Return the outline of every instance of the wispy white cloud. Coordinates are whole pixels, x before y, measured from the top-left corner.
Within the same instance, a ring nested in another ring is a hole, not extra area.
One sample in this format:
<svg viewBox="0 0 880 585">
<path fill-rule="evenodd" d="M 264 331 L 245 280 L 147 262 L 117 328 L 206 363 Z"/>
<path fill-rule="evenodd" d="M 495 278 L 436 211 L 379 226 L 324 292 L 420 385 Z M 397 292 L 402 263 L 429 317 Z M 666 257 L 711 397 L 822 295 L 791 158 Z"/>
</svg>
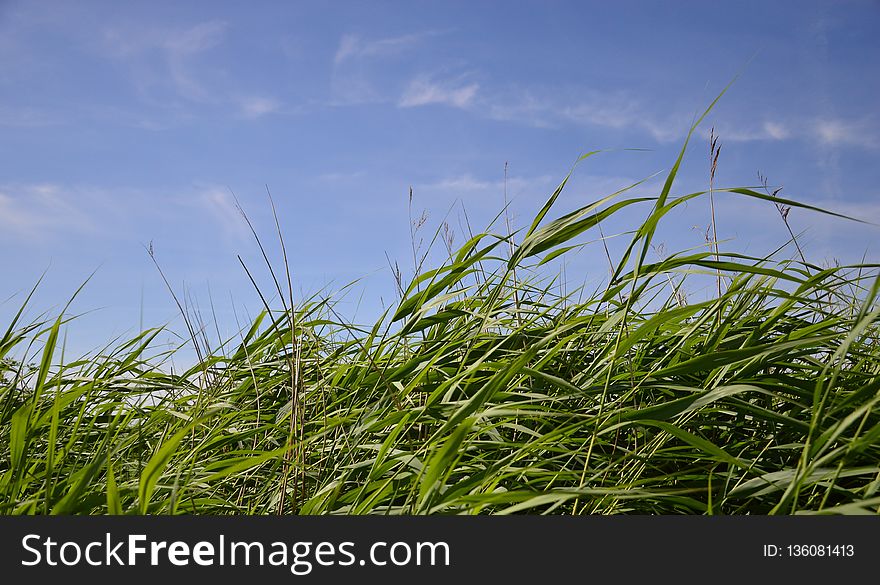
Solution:
<svg viewBox="0 0 880 585">
<path fill-rule="evenodd" d="M 169 82 L 179 95 L 191 101 L 204 102 L 215 102 L 215 92 L 208 89 L 196 71 L 195 60 L 201 55 L 217 47 L 225 40 L 228 24 L 219 20 L 210 20 L 185 28 L 154 28 L 143 31 L 130 28 L 109 28 L 104 31 L 104 50 L 110 56 L 130 61 L 138 61 L 138 67 L 131 69 L 136 76 L 135 83 L 143 89 L 158 83 Z M 158 53 L 163 71 L 156 71 L 144 66 L 143 60 Z"/>
<path fill-rule="evenodd" d="M 205 87 L 195 72 L 191 62 L 192 58 L 219 45 L 223 38 L 227 27 L 226 23 L 218 21 L 210 21 L 195 26 L 176 35 L 170 35 L 165 41 L 165 47 L 168 65 L 171 76 L 179 91 L 187 98 L 197 101 L 212 101 L 213 92 Z"/>
<path fill-rule="evenodd" d="M 224 39 L 228 26 L 225 21 L 211 20 L 186 28 L 155 28 L 139 29 L 132 27 L 113 26 L 105 29 L 103 33 L 105 50 L 112 56 L 123 57 L 133 57 L 148 51 L 159 50 L 178 56 L 192 55 L 206 51 L 219 45 Z"/>
<path fill-rule="evenodd" d="M 228 236 L 232 236 L 242 241 L 247 239 L 248 233 L 247 228 L 232 194 L 228 189 L 217 187 L 204 187 L 196 195 L 195 200 L 197 207 L 207 211 L 214 221 L 223 231 Z"/>
<path fill-rule="evenodd" d="M 514 121 L 531 126 L 541 128 L 551 128 L 556 126 L 558 121 L 556 113 L 552 108 L 547 100 L 539 98 L 527 91 L 521 91 L 517 100 L 512 102 L 493 99 L 488 101 L 485 115 L 491 119 L 503 121 Z"/>
<path fill-rule="evenodd" d="M 367 174 L 364 170 L 358 170 L 357 171 L 345 172 L 332 172 L 319 174 L 315 177 L 315 181 L 322 183 L 345 183 L 353 181 L 362 181 Z"/>
<path fill-rule="evenodd" d="M 346 72 L 345 74 L 334 73 L 331 79 L 331 98 L 327 105 L 335 107 L 340 106 L 351 106 L 374 103 L 380 103 L 389 101 L 366 74 Z"/>
<path fill-rule="evenodd" d="M 768 121 L 763 124 L 763 129 L 766 135 L 775 140 L 784 140 L 790 135 L 790 131 L 781 123 Z"/>
<path fill-rule="evenodd" d="M 812 125 L 812 131 L 815 137 L 823 144 L 829 146 L 853 146 L 871 148 L 878 148 L 878 141 L 868 124 L 846 121 L 839 119 L 819 119 Z"/>
<path fill-rule="evenodd" d="M 257 118 L 278 111 L 281 104 L 275 98 L 252 96 L 241 100 L 241 104 L 242 114 L 247 118 Z"/>
<path fill-rule="evenodd" d="M 736 142 L 765 141 L 779 141 L 788 139 L 793 137 L 794 133 L 788 125 L 779 121 L 771 121 L 767 120 L 760 127 L 749 126 L 729 125 L 723 126 L 718 129 L 717 134 L 724 140 Z"/>
<path fill-rule="evenodd" d="M 492 119 L 517 122 L 537 127 L 551 128 L 572 125 L 618 129 L 634 129 L 646 131 L 657 141 L 666 142 L 680 138 L 689 118 L 671 113 L 660 115 L 645 106 L 641 101 L 625 92 L 617 91 L 600 92 L 596 90 L 557 92 L 567 95 L 549 95 L 534 91 L 523 91 L 516 89 L 484 97 L 484 115 Z M 511 101 L 509 95 L 520 96 Z"/>
<path fill-rule="evenodd" d="M 444 177 L 431 181 L 413 184 L 416 191 L 463 193 L 503 193 L 505 185 L 511 198 L 521 195 L 548 195 L 559 184 L 560 176 L 548 174 L 529 176 L 512 175 L 507 178 L 506 185 L 503 175 L 496 178 L 477 177 L 470 173 L 463 173 Z M 576 192 L 587 197 L 599 198 L 634 184 L 636 180 L 630 177 L 614 175 L 574 174 L 568 181 L 567 192 Z M 630 194 L 643 194 L 650 190 L 650 185 L 643 185 L 632 190 Z"/>
<path fill-rule="evenodd" d="M 170 118 L 184 119 L 194 113 L 185 103 L 190 102 L 229 108 L 245 119 L 256 119 L 268 114 L 289 111 L 280 100 L 273 96 L 243 94 L 224 82 L 227 76 L 220 65 L 205 67 L 211 51 L 221 46 L 228 36 L 229 24 L 221 20 L 209 20 L 186 27 L 169 27 L 151 28 L 141 31 L 126 26 L 104 29 L 104 40 L 101 49 L 104 53 L 122 61 L 127 65 L 132 80 L 146 102 L 162 105 L 165 110 L 171 109 Z M 161 124 L 153 122 L 146 127 L 165 127 L 168 122 L 164 119 Z M 168 99 L 164 92 L 172 93 L 176 99 Z"/>
<path fill-rule="evenodd" d="M 20 237 L 35 239 L 43 239 L 47 236 L 59 232 L 86 232 L 95 230 L 95 225 L 84 208 L 76 204 L 77 193 L 52 184 L 34 184 L 32 185 L 13 185 L 0 187 L 0 233 L 5 232 Z"/>
<path fill-rule="evenodd" d="M 170 34 L 163 39 L 163 44 L 168 51 L 177 55 L 190 55 L 202 52 L 215 47 L 221 43 L 228 27 L 227 23 L 219 20 L 212 20 L 199 24 L 175 34 Z"/>
<path fill-rule="evenodd" d="M 432 181 L 416 183 L 413 186 L 416 193 L 426 193 L 433 197 L 437 195 L 443 195 L 460 196 L 464 195 L 477 196 L 491 196 L 503 194 L 506 186 L 509 197 L 514 198 L 522 196 L 544 196 L 559 180 L 550 175 L 530 176 L 510 176 L 505 183 L 504 176 L 492 179 L 476 177 L 469 173 L 464 173 L 445 177 Z"/>
<path fill-rule="evenodd" d="M 479 112 L 489 118 L 522 123 L 537 127 L 559 127 L 574 124 L 587 127 L 600 127 L 618 130 L 631 129 L 644 131 L 659 142 L 670 142 L 682 138 L 691 121 L 691 114 L 671 107 L 665 112 L 659 112 L 656 107 L 649 107 L 641 100 L 627 92 L 615 91 L 602 92 L 591 90 L 565 93 L 561 96 L 543 95 L 534 91 L 506 91 L 504 95 L 517 95 L 517 99 L 499 98 L 500 93 L 481 93 Z M 769 118 L 755 126 L 754 122 L 721 124 L 717 133 L 725 140 L 737 142 L 759 141 L 812 140 L 828 148 L 848 146 L 867 148 L 880 148 L 876 125 L 870 118 L 856 121 L 827 117 L 805 122 L 784 117 Z"/>
<path fill-rule="evenodd" d="M 660 116 L 650 111 L 637 99 L 622 92 L 598 92 L 594 91 L 585 94 L 578 103 L 570 106 L 563 106 L 559 110 L 563 118 L 581 125 L 619 129 L 634 128 L 648 132 L 658 142 L 667 142 L 677 139 L 682 135 L 683 127 L 682 121 L 670 115 Z"/>
<path fill-rule="evenodd" d="M 209 184 L 204 184 L 149 190 L 120 187 L 111 188 L 93 185 L 82 186 L 55 184 L 0 184 L 0 241 L 11 238 L 43 242 L 55 239 L 88 238 L 107 238 L 120 241 L 149 240 L 153 235 L 175 230 L 181 225 L 188 225 L 196 232 L 200 230 L 208 237 L 215 235 L 241 242 L 249 242 L 248 231 L 231 193 L 227 188 Z"/>
<path fill-rule="evenodd" d="M 352 34 L 343 35 L 341 39 L 334 58 L 334 64 L 339 65 L 347 61 L 374 57 L 387 56 L 401 53 L 427 37 L 438 33 L 431 31 L 416 33 L 393 37 L 367 40 L 358 35 Z"/>
<path fill-rule="evenodd" d="M 52 126 L 61 122 L 55 115 L 32 107 L 12 107 L 0 105 L 0 127 L 34 128 Z"/>
<path fill-rule="evenodd" d="M 360 37 L 356 35 L 343 35 L 334 58 L 334 63 L 338 65 L 356 54 L 359 49 L 360 43 Z"/>
<path fill-rule="evenodd" d="M 439 31 L 424 31 L 400 36 L 368 39 L 356 34 L 345 34 L 341 39 L 334 57 L 331 75 L 331 93 L 330 106 L 347 106 L 382 103 L 393 103 L 397 100 L 396 89 L 390 89 L 387 80 L 380 84 L 381 70 L 384 65 L 383 59 L 403 55 L 427 38 L 442 33 Z M 392 88 L 398 84 L 392 83 Z"/>
<path fill-rule="evenodd" d="M 499 187 L 503 187 L 503 183 L 498 181 L 490 181 L 476 178 L 470 174 L 458 175 L 460 176 L 448 177 L 432 183 L 421 185 L 421 188 L 428 190 L 475 191 L 482 191 L 498 189 Z"/>
<path fill-rule="evenodd" d="M 404 108 L 421 106 L 433 104 L 440 104 L 460 108 L 467 108 L 472 104 L 480 86 L 476 83 L 463 84 L 454 82 L 438 82 L 427 76 L 420 76 L 410 82 L 404 91 L 398 103 L 399 106 Z"/>
<path fill-rule="evenodd" d="M 733 141 L 778 141 L 790 139 L 811 140 L 826 148 L 849 146 L 865 148 L 877 148 L 880 144 L 874 131 L 874 127 L 867 119 L 857 122 L 835 118 L 819 118 L 814 120 L 796 124 L 779 121 L 765 121 L 760 127 L 727 125 L 720 128 L 718 133 L 723 139 Z"/>
</svg>

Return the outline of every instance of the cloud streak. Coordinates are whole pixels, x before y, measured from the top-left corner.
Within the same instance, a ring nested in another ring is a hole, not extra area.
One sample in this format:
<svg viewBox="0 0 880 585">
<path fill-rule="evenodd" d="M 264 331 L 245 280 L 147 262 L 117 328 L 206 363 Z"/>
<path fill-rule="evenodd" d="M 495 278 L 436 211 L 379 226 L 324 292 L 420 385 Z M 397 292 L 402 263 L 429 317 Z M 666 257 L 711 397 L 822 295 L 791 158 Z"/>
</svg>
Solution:
<svg viewBox="0 0 880 585">
<path fill-rule="evenodd" d="M 223 45 L 228 35 L 229 22 L 214 19 L 183 28 L 155 28 L 140 32 L 125 28 L 112 28 L 104 31 L 104 52 L 122 60 L 128 64 L 134 84 L 148 100 L 166 105 L 170 102 L 165 96 L 158 100 L 149 98 L 150 90 L 169 91 L 189 102 L 230 108 L 236 111 L 240 118 L 253 120 L 284 110 L 281 100 L 269 95 L 246 95 L 222 83 L 225 72 L 222 68 L 198 69 L 208 58 L 211 51 Z M 212 80 L 208 75 L 212 71 L 215 75 Z"/>
<path fill-rule="evenodd" d="M 112 27 L 104 30 L 105 49 L 113 56 L 124 57 L 135 57 L 149 51 L 158 50 L 176 57 L 192 56 L 220 45 L 224 40 L 228 25 L 225 21 L 211 20 L 186 28 L 155 28 L 144 30 L 135 30 L 131 28 Z"/>
<path fill-rule="evenodd" d="M 471 174 L 464 174 L 455 176 L 447 177 L 437 181 L 419 185 L 419 188 L 428 191 L 476 192 L 487 191 L 501 192 L 505 186 L 503 179 L 489 180 L 476 178 Z M 545 187 L 552 183 L 552 177 L 548 175 L 530 178 L 522 177 L 510 177 L 507 182 L 508 191 L 518 192 L 537 187 Z"/>
<path fill-rule="evenodd" d="M 348 61 L 370 58 L 396 55 L 415 45 L 427 37 L 437 34 L 436 32 L 422 32 L 392 37 L 369 40 L 363 39 L 360 35 L 352 34 L 343 35 L 334 57 L 334 64 L 338 66 Z"/>
<path fill-rule="evenodd" d="M 271 113 L 277 112 L 280 107 L 280 103 L 273 98 L 252 96 L 241 100 L 241 107 L 242 113 L 246 118 L 253 119 L 258 118 Z"/>
<path fill-rule="evenodd" d="M 179 56 L 196 54 L 215 47 L 221 43 L 228 27 L 225 21 L 213 20 L 198 24 L 177 34 L 172 34 L 165 38 L 163 43 L 165 48 L 171 53 Z"/>
<path fill-rule="evenodd" d="M 420 76 L 410 82 L 404 91 L 398 103 L 399 107 L 408 108 L 435 104 L 439 104 L 464 109 L 469 107 L 473 102 L 480 87 L 476 82 L 465 85 L 447 82 L 438 82 L 426 76 Z"/>
<path fill-rule="evenodd" d="M 107 55 L 124 60 L 133 66 L 131 70 L 136 84 L 142 90 L 165 82 L 179 95 L 187 100 L 202 103 L 211 103 L 217 101 L 216 92 L 209 89 L 196 72 L 195 61 L 204 54 L 221 45 L 225 40 L 229 24 L 220 20 L 210 20 L 185 28 L 154 28 L 142 32 L 128 28 L 111 28 L 104 31 L 104 50 Z M 149 61 L 159 55 L 159 71 Z"/>
<path fill-rule="evenodd" d="M 10 107 L 0 105 L 0 127 L 33 128 L 37 128 L 53 126 L 59 124 L 61 121 L 51 114 L 42 110 L 31 107 Z"/>
<path fill-rule="evenodd" d="M 17 185 L 0 187 L 0 233 L 4 232 L 30 239 L 44 239 L 47 235 L 61 231 L 66 232 L 90 232 L 95 230 L 95 225 L 83 208 L 75 204 L 76 194 L 52 184 L 36 184 L 34 185 Z"/>
<path fill-rule="evenodd" d="M 370 103 L 394 103 L 399 101 L 399 81 L 395 80 L 389 84 L 396 89 L 388 90 L 389 80 L 379 81 L 388 72 L 386 60 L 392 57 L 405 57 L 407 52 L 413 50 L 427 38 L 441 34 L 441 31 L 425 31 L 392 37 L 367 39 L 357 34 L 347 34 L 342 36 L 334 56 L 331 77 L 331 106 L 349 106 Z"/>
<path fill-rule="evenodd" d="M 206 224 L 208 231 L 247 240 L 248 232 L 229 189 L 213 185 L 195 185 L 173 189 L 151 190 L 33 183 L 0 185 L 0 242 L 9 237 L 38 241 L 74 237 L 93 238 L 130 239 L 134 236 L 172 229 L 179 223 L 195 228 L 196 224 Z"/>
<path fill-rule="evenodd" d="M 779 141 L 791 139 L 812 140 L 825 147 L 842 147 L 846 146 L 872 149 L 880 147 L 878 140 L 869 120 L 857 122 L 834 118 L 818 118 L 810 121 L 793 124 L 780 121 L 765 121 L 759 128 L 730 126 L 720 128 L 719 133 L 724 139 L 734 141 Z"/>
<path fill-rule="evenodd" d="M 540 128 L 557 128 L 573 124 L 583 127 L 599 127 L 619 130 L 632 129 L 646 132 L 659 142 L 668 142 L 680 138 L 687 124 L 688 118 L 670 113 L 661 117 L 644 106 L 641 101 L 625 92 L 617 91 L 600 92 L 595 90 L 577 91 L 573 97 L 543 95 L 539 91 L 505 90 L 504 95 L 518 95 L 518 99 L 498 98 L 498 94 L 484 98 L 486 105 L 482 114 L 494 120 L 517 122 Z"/>
<path fill-rule="evenodd" d="M 779 141 L 786 140 L 793 137 L 794 133 L 788 125 L 782 122 L 776 121 L 765 121 L 760 127 L 744 127 L 737 125 L 728 125 L 720 127 L 716 133 L 725 140 L 736 142 L 765 141 Z"/>
<path fill-rule="evenodd" d="M 214 221 L 226 235 L 240 241 L 247 241 L 249 233 L 238 207 L 233 196 L 228 189 L 217 187 L 207 187 L 200 190 L 195 197 L 196 207 L 207 211 Z"/>
<path fill-rule="evenodd" d="M 823 144 L 829 146 L 851 146 L 869 148 L 878 148 L 878 140 L 870 130 L 868 124 L 851 122 L 838 119 L 818 119 L 813 123 L 812 130 L 815 137 Z"/>
</svg>

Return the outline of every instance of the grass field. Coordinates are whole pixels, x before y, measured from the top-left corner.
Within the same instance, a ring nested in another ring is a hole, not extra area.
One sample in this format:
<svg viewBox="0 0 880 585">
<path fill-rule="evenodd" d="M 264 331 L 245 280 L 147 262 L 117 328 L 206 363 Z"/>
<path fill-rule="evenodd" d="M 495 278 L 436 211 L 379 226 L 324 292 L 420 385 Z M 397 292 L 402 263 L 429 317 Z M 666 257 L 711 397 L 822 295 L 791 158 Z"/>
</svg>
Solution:
<svg viewBox="0 0 880 585">
<path fill-rule="evenodd" d="M 678 206 L 689 201 L 710 207 L 716 194 L 763 200 L 785 230 L 786 209 L 808 207 L 761 189 L 718 188 L 676 196 L 673 186 L 687 143 L 658 194 L 634 198 L 625 190 L 558 217 L 554 205 L 564 181 L 526 228 L 517 233 L 477 232 L 440 264 L 403 283 L 401 301 L 369 326 L 347 324 L 327 298 L 294 299 L 287 265 L 273 267 L 274 290 L 264 291 L 265 311 L 226 344 L 212 349 L 200 317 L 183 313 L 199 362 L 188 371 L 171 373 L 151 346 L 160 331 L 152 329 L 98 354 L 74 360 L 62 352 L 62 330 L 77 325 L 63 312 L 55 319 L 24 322 L 27 300 L 0 340 L 0 514 L 434 514 L 438 513 L 667 514 L 879 513 L 880 509 L 880 341 L 877 266 L 818 267 L 796 252 L 794 233 L 785 251 L 761 257 L 728 252 L 715 243 L 658 259 L 651 252 L 657 226 Z M 539 266 L 577 252 L 578 237 L 630 206 L 647 210 L 624 253 L 608 258 L 610 278 L 603 289 L 562 294 Z M 689 303 L 679 292 L 693 278 L 708 279 L 714 292 L 708 300 Z"/>
</svg>

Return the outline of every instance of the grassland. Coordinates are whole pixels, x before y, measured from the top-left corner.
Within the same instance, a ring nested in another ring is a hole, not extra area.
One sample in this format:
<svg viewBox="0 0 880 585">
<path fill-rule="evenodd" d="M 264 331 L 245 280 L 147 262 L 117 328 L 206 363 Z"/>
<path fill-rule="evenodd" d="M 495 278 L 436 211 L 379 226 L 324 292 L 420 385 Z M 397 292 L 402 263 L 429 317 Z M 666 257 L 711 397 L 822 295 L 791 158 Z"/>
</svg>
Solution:
<svg viewBox="0 0 880 585">
<path fill-rule="evenodd" d="M 650 261 L 655 231 L 667 215 L 684 202 L 708 201 L 719 193 L 760 200 L 779 210 L 808 207 L 761 189 L 731 187 L 674 196 L 673 186 L 687 143 L 657 195 L 631 198 L 626 189 L 556 218 L 553 205 L 565 186 L 564 180 L 527 228 L 516 234 L 476 233 L 438 266 L 401 285 L 401 301 L 369 327 L 347 324 L 327 298 L 293 299 L 287 265 L 273 268 L 274 290 L 265 292 L 265 310 L 219 351 L 209 349 L 202 322 L 190 315 L 185 321 L 199 362 L 186 372 L 169 373 L 151 348 L 160 330 L 149 330 L 104 352 L 73 360 L 61 355 L 59 339 L 69 317 L 23 322 L 27 300 L 0 340 L 0 513 L 9 514 L 434 514 L 438 513 L 669 514 L 879 513 L 880 504 L 880 341 L 877 266 L 818 267 L 799 255 L 787 260 L 728 252 L 716 244 Z M 608 256 L 611 277 L 601 291 L 564 295 L 540 273 L 540 265 L 573 253 L 579 238 L 631 205 L 647 209 L 645 220 L 630 231 L 631 243 L 619 257 Z M 718 288 L 708 301 L 688 302 L 678 293 L 688 278 L 709 278 Z"/>
</svg>

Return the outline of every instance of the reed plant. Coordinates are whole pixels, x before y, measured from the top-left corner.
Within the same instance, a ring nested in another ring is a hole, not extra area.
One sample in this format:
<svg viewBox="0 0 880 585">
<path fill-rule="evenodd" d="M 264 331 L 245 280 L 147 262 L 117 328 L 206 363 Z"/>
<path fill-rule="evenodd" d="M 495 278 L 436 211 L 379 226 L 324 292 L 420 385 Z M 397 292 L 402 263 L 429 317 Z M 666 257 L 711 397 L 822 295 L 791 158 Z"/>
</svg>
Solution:
<svg viewBox="0 0 880 585">
<path fill-rule="evenodd" d="M 0 514 L 623 514 L 877 514 L 880 509 L 880 310 L 876 264 L 822 267 L 772 251 L 761 257 L 723 249 L 715 236 L 707 248 L 671 253 L 653 262 L 648 258 L 658 226 L 681 204 L 710 198 L 720 197 L 738 197 L 811 213 L 831 213 L 754 188 L 722 188 L 712 180 L 709 191 L 675 194 L 674 182 L 698 119 L 657 194 L 631 197 L 630 186 L 558 217 L 554 207 L 569 178 L 565 178 L 524 230 L 474 233 L 456 249 L 447 236 L 448 259 L 404 281 L 399 269 L 400 301 L 367 326 L 346 322 L 330 297 L 293 298 L 287 262 L 272 273 L 277 290 L 260 293 L 265 309 L 234 338 L 210 348 L 198 319 L 186 323 L 200 358 L 187 372 L 164 367 L 170 352 L 154 350 L 160 329 L 152 329 L 90 355 L 72 360 L 63 350 L 63 329 L 77 325 L 64 310 L 54 319 L 23 320 L 30 296 L 0 338 Z M 629 245 L 611 263 L 610 278 L 599 290 L 562 293 L 542 268 L 581 249 L 579 238 L 630 207 L 644 209 L 644 221 L 632 229 Z M 670 284 L 694 278 L 718 279 L 717 293 L 707 300 L 686 302 Z"/>
</svg>

